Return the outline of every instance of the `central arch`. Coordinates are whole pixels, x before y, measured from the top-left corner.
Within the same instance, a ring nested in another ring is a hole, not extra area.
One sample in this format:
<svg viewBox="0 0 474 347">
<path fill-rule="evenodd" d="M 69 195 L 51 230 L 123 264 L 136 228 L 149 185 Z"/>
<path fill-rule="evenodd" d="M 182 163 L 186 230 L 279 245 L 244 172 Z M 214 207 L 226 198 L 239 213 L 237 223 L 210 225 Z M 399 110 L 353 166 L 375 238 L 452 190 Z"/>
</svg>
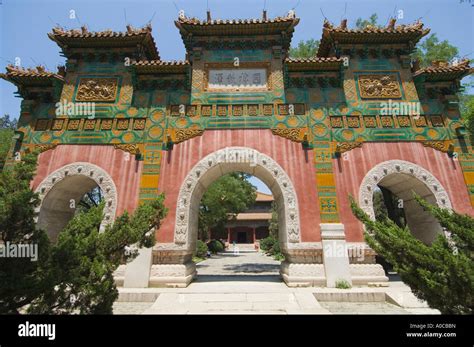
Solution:
<svg viewBox="0 0 474 347">
<path fill-rule="evenodd" d="M 236 171 L 244 172 L 260 178 L 271 190 L 277 205 L 279 220 L 279 237 L 281 249 L 284 253 L 288 248 L 288 244 L 301 243 L 300 228 L 300 222 L 297 196 L 293 185 L 288 175 L 274 159 L 252 148 L 242 147 L 226 147 L 210 154 L 203 158 L 193 167 L 184 180 L 180 188 L 177 202 L 174 235 L 174 244 L 178 247 L 193 253 L 196 246 L 197 239 L 199 203 L 204 193 L 212 182 L 225 174 Z"/>
</svg>

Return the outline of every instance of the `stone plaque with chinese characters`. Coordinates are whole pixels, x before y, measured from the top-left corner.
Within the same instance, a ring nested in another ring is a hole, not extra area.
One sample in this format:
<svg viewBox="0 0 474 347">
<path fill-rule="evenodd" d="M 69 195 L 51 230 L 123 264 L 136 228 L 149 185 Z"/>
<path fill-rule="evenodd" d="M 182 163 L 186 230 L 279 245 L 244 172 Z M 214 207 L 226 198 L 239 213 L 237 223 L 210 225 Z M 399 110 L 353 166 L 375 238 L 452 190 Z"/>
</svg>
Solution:
<svg viewBox="0 0 474 347">
<path fill-rule="evenodd" d="M 247 69 L 241 68 L 243 69 L 213 69 L 209 70 L 208 90 L 209 89 L 263 89 L 267 88 L 267 70 L 264 68 Z"/>
</svg>

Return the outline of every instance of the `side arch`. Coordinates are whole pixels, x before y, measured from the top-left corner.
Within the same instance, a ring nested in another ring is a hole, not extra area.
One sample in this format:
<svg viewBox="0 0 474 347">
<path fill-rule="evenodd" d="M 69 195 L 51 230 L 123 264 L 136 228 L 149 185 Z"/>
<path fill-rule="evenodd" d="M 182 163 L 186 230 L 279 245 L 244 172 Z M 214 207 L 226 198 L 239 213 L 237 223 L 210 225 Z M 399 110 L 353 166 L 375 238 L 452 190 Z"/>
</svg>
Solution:
<svg viewBox="0 0 474 347">
<path fill-rule="evenodd" d="M 115 219 L 118 198 L 117 197 L 117 190 L 112 178 L 105 170 L 96 165 L 85 162 L 76 162 L 64 166 L 51 173 L 39 184 L 35 191 L 39 194 L 41 202 L 36 211 L 38 214 L 37 221 L 38 227 L 45 229 L 53 240 L 72 217 L 74 213 L 70 208 L 68 212 L 69 200 L 75 200 L 76 205 L 86 192 L 98 185 L 102 191 L 105 202 L 104 213 L 104 219 L 101 226 L 101 230 Z"/>
<path fill-rule="evenodd" d="M 426 212 L 414 201 L 412 193 L 414 191 L 429 202 L 443 208 L 451 209 L 452 205 L 447 191 L 432 173 L 420 166 L 411 162 L 400 160 L 389 160 L 381 163 L 372 168 L 365 176 L 359 188 L 359 203 L 362 209 L 373 219 L 375 219 L 375 214 L 373 204 L 373 195 L 378 185 L 384 186 L 403 199 L 408 225 L 413 234 L 425 243 L 431 243 L 436 235 L 443 231 L 436 219 Z M 423 233 L 423 229 L 431 229 L 436 231 L 430 235 Z"/>
</svg>

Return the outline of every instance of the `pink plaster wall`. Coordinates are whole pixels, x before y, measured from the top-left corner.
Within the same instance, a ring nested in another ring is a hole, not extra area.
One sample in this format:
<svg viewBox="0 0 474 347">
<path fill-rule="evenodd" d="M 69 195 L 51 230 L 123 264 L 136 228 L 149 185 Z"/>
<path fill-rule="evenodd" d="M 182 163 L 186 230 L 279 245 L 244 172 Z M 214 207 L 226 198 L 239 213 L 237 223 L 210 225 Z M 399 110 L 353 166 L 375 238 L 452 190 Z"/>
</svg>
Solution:
<svg viewBox="0 0 474 347">
<path fill-rule="evenodd" d="M 340 208 L 340 218 L 345 227 L 346 241 L 353 242 L 359 242 L 363 240 L 362 225 L 353 215 L 350 209 L 348 195 L 350 194 L 358 199 L 360 184 L 367 173 L 376 165 L 385 161 L 398 159 L 407 161 L 417 164 L 432 173 L 439 181 L 446 190 L 451 201 L 453 209 L 460 213 L 474 215 L 474 210 L 471 206 L 467 189 L 459 162 L 452 159 L 445 153 L 424 146 L 420 143 L 410 142 L 391 142 L 389 143 L 364 143 L 362 147 L 354 149 L 347 153 L 347 160 L 339 159 L 333 161 L 333 168 L 336 179 L 337 196 Z"/>
<path fill-rule="evenodd" d="M 58 145 L 55 149 L 44 152 L 39 155 L 37 173 L 32 183 L 33 190 L 50 174 L 54 171 L 68 164 L 76 162 L 87 162 L 99 166 L 111 176 L 117 189 L 118 200 L 116 216 L 121 215 L 125 210 L 132 212 L 138 204 L 139 188 L 140 179 L 143 163 L 136 161 L 134 156 L 129 153 L 127 161 L 127 152 L 117 149 L 112 146 L 104 145 Z"/>
<path fill-rule="evenodd" d="M 181 186 L 186 176 L 195 164 L 205 156 L 220 149 L 231 146 L 239 146 L 252 148 L 271 157 L 283 168 L 290 178 L 295 188 L 299 206 L 302 240 L 306 242 L 315 242 L 320 241 L 320 235 L 319 226 L 320 220 L 315 179 L 315 174 L 312 151 L 308 149 L 306 157 L 302 145 L 272 134 L 269 129 L 259 129 L 251 130 L 237 129 L 233 130 L 206 130 L 204 134 L 174 146 L 173 151 L 165 152 L 162 158 L 159 187 L 166 195 L 165 203 L 169 208 L 169 213 L 157 234 L 157 242 L 174 242 L 174 229 L 177 197 Z"/>
</svg>

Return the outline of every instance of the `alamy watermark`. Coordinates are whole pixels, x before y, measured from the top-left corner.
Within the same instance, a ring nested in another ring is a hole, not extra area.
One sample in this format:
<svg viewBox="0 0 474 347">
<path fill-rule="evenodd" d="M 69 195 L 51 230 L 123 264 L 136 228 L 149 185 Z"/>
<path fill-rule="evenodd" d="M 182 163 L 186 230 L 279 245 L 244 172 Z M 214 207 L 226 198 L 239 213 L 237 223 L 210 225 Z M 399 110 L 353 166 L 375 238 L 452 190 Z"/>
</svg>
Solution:
<svg viewBox="0 0 474 347">
<path fill-rule="evenodd" d="M 251 167 L 257 166 L 258 162 L 258 157 L 259 153 L 253 149 L 249 148 L 238 148 L 240 149 L 226 147 L 219 157 L 219 161 L 222 163 L 249 163 Z"/>
<path fill-rule="evenodd" d="M 363 245 L 349 245 L 341 243 L 335 242 L 331 242 L 325 245 L 324 245 L 323 249 L 325 256 L 332 258 L 343 258 L 348 257 L 352 259 L 356 259 L 358 261 L 364 261 L 365 255 L 365 251 L 366 247 Z"/>
<path fill-rule="evenodd" d="M 38 244 L 32 243 L 11 243 L 8 241 L 3 244 L 0 244 L 0 258 L 30 258 L 31 261 L 38 261 Z"/>
<path fill-rule="evenodd" d="M 95 116 L 95 102 L 79 102 L 73 103 L 66 100 L 61 101 L 63 102 L 58 102 L 55 104 L 56 110 L 55 112 L 57 116 L 71 116 L 75 115 L 80 116 L 86 116 L 90 119 L 93 119 Z"/>
<path fill-rule="evenodd" d="M 420 102 L 403 102 L 393 101 L 389 98 L 388 102 L 381 102 L 380 105 L 381 106 L 380 115 L 407 115 L 417 117 L 421 116 L 421 106 Z"/>
<path fill-rule="evenodd" d="M 49 324 L 45 324 L 31 323 L 27 321 L 23 324 L 19 324 L 18 329 L 18 337 L 46 337 L 50 340 L 55 340 L 55 335 L 56 337 L 55 331 L 56 331 L 55 327 L 56 327 L 54 323 Z"/>
</svg>

